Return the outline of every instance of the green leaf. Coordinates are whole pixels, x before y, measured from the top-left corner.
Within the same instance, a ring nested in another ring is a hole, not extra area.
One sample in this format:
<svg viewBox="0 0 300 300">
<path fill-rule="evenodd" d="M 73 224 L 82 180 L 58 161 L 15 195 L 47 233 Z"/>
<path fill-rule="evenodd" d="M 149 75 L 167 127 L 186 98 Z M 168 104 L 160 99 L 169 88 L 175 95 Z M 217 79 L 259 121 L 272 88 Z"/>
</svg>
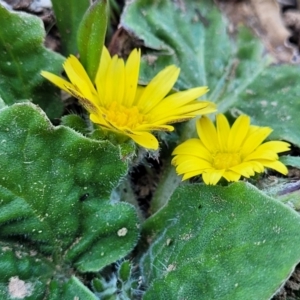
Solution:
<svg viewBox="0 0 300 300">
<path fill-rule="evenodd" d="M 143 276 L 150 286 L 143 299 L 225 299 L 268 299 L 275 293 L 288 277 L 299 260 L 300 235 L 299 230 L 300 218 L 297 213 L 279 202 L 265 195 L 249 184 L 239 182 L 226 187 L 216 186 L 188 185 L 178 188 L 166 207 L 145 222 L 143 226 L 143 233 L 151 243 L 148 251 L 142 261 Z"/>
<path fill-rule="evenodd" d="M 146 0 L 137 0 L 128 3 L 121 18 L 122 26 L 144 41 L 145 46 L 149 48 L 146 55 L 141 68 L 141 79 L 143 83 L 147 83 L 153 78 L 155 74 L 168 65 L 175 64 L 182 69 L 176 87 L 181 90 L 201 85 L 208 85 L 210 90 L 206 98 L 218 104 L 218 113 L 231 112 L 235 118 L 243 112 L 251 117 L 253 125 L 268 126 L 275 130 L 269 138 L 286 140 L 300 147 L 300 137 L 298 133 L 300 126 L 300 120 L 297 113 L 300 109 L 299 99 L 300 95 L 299 80 L 299 66 L 271 65 L 271 58 L 267 55 L 262 43 L 256 38 L 244 27 L 240 27 L 238 33 L 232 38 L 227 33 L 228 23 L 212 1 L 206 0 L 200 2 L 196 0 L 178 1 L 159 0 L 154 2 Z M 161 199 L 167 202 L 177 184 L 171 185 L 167 182 L 174 182 L 175 172 L 171 167 L 165 174 L 156 191 L 151 209 L 154 213 L 160 207 Z M 180 131 L 179 143 L 196 135 L 195 126 L 191 121 L 181 126 Z"/>
<path fill-rule="evenodd" d="M 269 126 L 274 130 L 270 138 L 285 140 L 294 144 L 300 147 L 300 137 L 299 133 L 300 123 L 299 114 L 300 106 L 299 67 L 297 66 L 280 65 L 276 66 L 273 66 L 265 70 L 240 96 L 240 100 L 237 104 L 237 109 L 246 114 L 251 116 L 254 124 L 264 126 Z"/>
<path fill-rule="evenodd" d="M 60 291 L 61 279 L 67 279 L 76 272 L 92 272 L 97 271 L 127 255 L 136 244 L 138 235 L 136 212 L 132 206 L 126 203 L 111 203 L 110 198 L 111 192 L 128 169 L 119 157 L 119 149 L 108 142 L 91 140 L 65 126 L 53 127 L 40 109 L 29 103 L 19 104 L 0 110 L 0 139 L 1 143 L 0 160 L 1 167 L 0 172 L 0 240 L 20 251 L 37 253 L 52 268 L 46 272 L 38 271 L 31 275 L 38 281 L 41 275 L 49 285 L 51 278 L 59 283 L 58 289 L 53 282 L 49 288 Z M 3 246 L 0 250 L 0 264 L 8 264 L 7 260 L 3 255 Z M 7 278 L 0 273 L 0 282 L 5 283 Z M 22 273 L 17 272 L 13 274 L 23 280 Z M 29 268 L 32 261 L 28 261 Z"/>
<path fill-rule="evenodd" d="M 118 273 L 120 279 L 124 282 L 130 279 L 131 273 L 131 269 L 132 267 L 130 262 L 129 261 L 126 261 L 122 262 L 119 268 Z"/>
<path fill-rule="evenodd" d="M 77 45 L 77 34 L 80 23 L 84 14 L 88 8 L 90 4 L 90 0 L 74 0 L 68 1 L 52 0 L 53 9 L 55 14 L 57 26 L 59 30 L 61 37 L 62 48 L 62 52 L 66 57 L 70 54 L 78 54 Z"/>
<path fill-rule="evenodd" d="M 1 249 L 2 247 L 0 265 L 0 276 L 1 280 L 0 287 L 0 299 L 30 299 L 34 300 L 45 299 L 48 282 L 47 282 L 52 275 L 54 266 L 47 259 L 40 257 L 34 251 L 26 252 L 16 248 L 12 248 L 8 245 L 1 243 Z M 52 281 L 49 285 L 48 295 L 47 299 L 51 300 L 72 299 L 77 296 L 80 299 L 92 300 L 97 299 L 95 295 L 84 286 L 76 277 L 72 276 L 66 283 L 56 281 Z"/>
<path fill-rule="evenodd" d="M 243 72 L 234 78 L 238 57 L 243 58 L 243 65 L 247 64 L 250 57 L 253 69 L 264 62 L 261 61 L 262 46 L 250 36 L 244 37 L 243 42 L 239 50 L 227 34 L 227 23 L 213 3 L 207 0 L 201 2 L 194 0 L 185 1 L 185 4 L 175 4 L 167 0 L 159 0 L 154 3 L 147 0 L 138 0 L 128 4 L 122 16 L 121 22 L 125 28 L 144 41 L 146 47 L 157 50 L 145 59 L 141 72 L 141 78 L 143 82 L 148 82 L 158 71 L 171 64 L 175 64 L 182 69 L 176 87 L 180 89 L 186 89 L 197 86 L 208 85 L 211 91 L 209 98 L 214 101 L 223 96 L 226 91 L 229 79 L 234 82 L 242 80 L 241 75 L 249 81 L 249 72 Z"/>
<path fill-rule="evenodd" d="M 86 287 L 75 277 L 73 276 L 69 281 L 68 283 L 64 285 L 64 289 L 63 298 L 59 298 L 62 299 L 69 299 L 71 300 L 76 299 L 93 300 L 97 300 L 98 298 Z"/>
<path fill-rule="evenodd" d="M 280 161 L 284 164 L 288 166 L 290 166 L 300 169 L 300 157 L 296 156 L 298 157 L 290 156 L 281 156 L 280 159 Z"/>
<path fill-rule="evenodd" d="M 181 73 L 176 88 L 185 89 L 201 85 L 208 85 L 211 91 L 206 97 L 218 104 L 218 112 L 224 113 L 233 108 L 234 117 L 239 113 L 248 114 L 252 119 L 253 124 L 274 128 L 271 138 L 286 140 L 300 147 L 300 135 L 298 134 L 300 123 L 297 113 L 300 108 L 299 100 L 300 95 L 299 80 L 299 67 L 288 65 L 270 65 L 272 59 L 264 54 L 263 44 L 242 26 L 234 40 L 227 35 L 227 22 L 210 0 L 202 1 L 201 6 L 197 0 L 187 0 L 184 4 L 175 4 L 170 1 L 164 0 L 157 1 L 153 4 L 146 0 L 138 0 L 128 4 L 122 16 L 122 25 L 138 37 L 143 40 L 146 46 L 156 50 L 147 57 L 142 66 L 141 75 L 142 82 L 147 83 L 161 69 L 170 64 L 175 64 L 181 68 Z"/>
<path fill-rule="evenodd" d="M 81 62 L 85 68 L 88 74 L 92 81 L 95 79 L 101 56 L 103 46 L 105 38 L 107 28 L 107 24 L 109 16 L 109 6 L 107 0 L 96 0 L 90 7 L 83 17 L 78 30 L 77 41 Z"/>
<path fill-rule="evenodd" d="M 45 70 L 56 73 L 60 72 L 62 68 L 63 57 L 58 54 L 46 49 L 43 44 L 45 33 L 42 21 L 37 17 L 25 13 L 21 13 L 10 12 L 0 5 L 1 32 L 0 33 L 0 51 L 1 55 L 0 68 L 0 96 L 7 105 L 23 101 L 27 99 L 39 105 L 47 114 L 51 118 L 55 118 L 61 115 L 63 107 L 55 88 L 40 75 L 40 70 Z"/>
<path fill-rule="evenodd" d="M 85 135 L 89 132 L 89 130 L 87 122 L 83 118 L 78 115 L 74 114 L 70 114 L 68 115 L 64 115 L 61 119 L 61 125 L 63 125 L 72 128 L 72 129 Z"/>
<path fill-rule="evenodd" d="M 74 261 L 76 268 L 82 272 L 95 272 L 128 254 L 133 248 L 137 240 L 137 225 L 138 223 L 135 212 L 132 206 L 123 202 L 116 205 L 109 203 L 103 203 L 99 210 L 99 201 L 87 201 L 88 204 L 84 206 L 82 213 L 86 218 L 81 223 L 83 233 L 81 238 L 71 248 L 66 255 L 66 260 Z M 110 173 L 106 172 L 107 181 L 115 177 Z M 109 167 L 113 171 L 113 164 Z"/>
<path fill-rule="evenodd" d="M 11 244 L 7 244 L 0 242 L 1 249 L 0 268 L 0 276 L 1 280 L 0 285 L 0 298 L 3 299 L 39 299 L 43 299 L 44 293 L 45 295 L 46 281 L 51 275 L 51 271 L 52 267 L 50 262 L 39 256 L 35 251 L 27 252 L 20 248 L 16 248 Z"/>
</svg>

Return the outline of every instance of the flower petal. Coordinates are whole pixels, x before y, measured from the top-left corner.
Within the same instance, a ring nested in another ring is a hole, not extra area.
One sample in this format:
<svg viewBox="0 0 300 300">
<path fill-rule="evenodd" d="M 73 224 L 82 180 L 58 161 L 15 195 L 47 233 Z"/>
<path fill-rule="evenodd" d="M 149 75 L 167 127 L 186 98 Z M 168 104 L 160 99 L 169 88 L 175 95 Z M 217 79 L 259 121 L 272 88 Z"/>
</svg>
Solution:
<svg viewBox="0 0 300 300">
<path fill-rule="evenodd" d="M 108 106 L 114 102 L 121 104 L 123 103 L 124 92 L 125 86 L 125 69 L 124 60 L 119 58 L 115 55 L 112 59 L 108 67 L 105 82 L 106 87 L 105 88 L 105 100 L 106 106 Z"/>
<path fill-rule="evenodd" d="M 284 175 L 286 175 L 288 174 L 288 170 L 286 166 L 282 163 L 279 161 L 274 161 L 260 160 L 260 161 L 265 167 L 273 169 L 280 173 Z"/>
<path fill-rule="evenodd" d="M 188 172 L 192 172 L 202 170 L 212 169 L 212 164 L 200 158 L 186 155 L 187 156 L 181 155 L 180 156 L 173 158 L 172 163 L 177 165 L 176 170 L 178 174 L 183 174 Z"/>
<path fill-rule="evenodd" d="M 91 81 L 83 67 L 79 61 L 74 55 L 70 55 L 64 63 L 64 68 L 66 72 L 68 77 L 75 88 L 76 90 L 80 91 L 82 95 L 86 98 L 92 100 L 94 99 L 97 93 Z"/>
<path fill-rule="evenodd" d="M 95 114 L 91 113 L 90 115 L 90 119 L 93 123 L 103 126 L 107 128 L 110 128 L 111 127 L 109 123 L 107 123 L 105 119 L 102 115 L 103 114 L 97 113 Z"/>
<path fill-rule="evenodd" d="M 56 75 L 46 71 L 41 71 L 41 75 L 57 86 L 61 89 L 70 94 L 69 89 L 75 89 L 75 88 L 71 83 Z"/>
<path fill-rule="evenodd" d="M 251 176 L 255 175 L 255 170 L 259 170 L 256 162 L 244 162 L 240 164 L 232 167 L 231 166 L 230 170 L 236 173 L 240 174 L 245 177 L 248 178 Z M 263 172 L 263 169 L 262 170 Z"/>
<path fill-rule="evenodd" d="M 65 70 L 71 82 L 76 84 L 76 82 L 78 79 L 78 77 L 82 80 L 87 84 L 89 89 L 94 91 L 95 89 L 93 84 L 89 77 L 84 68 L 77 58 L 73 55 L 70 55 L 65 62 L 64 65 Z M 74 79 L 74 81 L 73 82 L 72 77 L 75 72 L 76 76 Z M 73 71 L 72 72 L 69 77 L 69 71 Z"/>
<path fill-rule="evenodd" d="M 197 129 L 198 134 L 200 139 L 203 143 L 206 148 L 212 153 L 219 151 L 220 145 L 219 147 L 218 141 L 217 132 L 215 127 L 211 120 L 207 117 L 206 116 L 202 116 L 196 123 Z"/>
<path fill-rule="evenodd" d="M 74 97 L 78 99 L 80 103 L 88 112 L 93 113 L 97 113 L 98 109 L 96 105 L 95 104 L 96 101 L 94 101 L 91 99 L 86 98 L 86 96 L 82 94 L 78 91 L 73 86 L 71 87 L 67 87 L 68 93 L 72 95 Z"/>
<path fill-rule="evenodd" d="M 125 134 L 128 136 L 138 144 L 143 147 L 149 149 L 157 150 L 159 145 L 158 142 L 158 141 L 154 135 L 150 133 L 146 132 L 135 132 L 132 134 Z"/>
<path fill-rule="evenodd" d="M 189 179 L 192 177 L 199 175 L 200 175 L 205 171 L 203 170 L 196 170 L 198 171 L 188 172 L 184 174 L 183 173 L 182 181 Z"/>
<path fill-rule="evenodd" d="M 184 155 L 184 154 L 198 157 L 211 162 L 212 160 L 211 154 L 203 144 L 200 140 L 195 138 L 196 139 L 190 139 L 177 146 L 172 153 L 172 155 Z"/>
<path fill-rule="evenodd" d="M 278 160 L 278 155 L 274 151 L 270 151 L 258 148 L 258 149 L 253 152 L 247 156 L 247 157 L 243 159 L 243 161 L 260 160 L 260 159 L 273 160 Z"/>
<path fill-rule="evenodd" d="M 149 121 L 158 122 L 158 121 L 163 122 L 166 120 L 172 120 L 172 122 L 179 122 L 185 119 L 190 119 L 195 117 L 196 116 L 205 114 L 210 113 L 216 111 L 216 106 L 214 103 L 206 101 L 194 101 L 189 104 L 182 106 L 174 108 L 170 104 L 168 109 L 161 109 L 160 112 L 156 111 L 155 115 L 152 110 L 149 114 Z M 158 109 L 160 107 L 159 103 L 158 105 Z"/>
<path fill-rule="evenodd" d="M 162 113 L 160 112 L 168 112 L 177 108 L 185 106 L 189 103 L 194 101 L 196 99 L 208 92 L 208 88 L 206 87 L 198 87 L 196 88 L 190 89 L 185 91 L 174 93 L 168 96 L 150 111 L 151 115 L 158 115 Z"/>
<path fill-rule="evenodd" d="M 203 181 L 208 185 L 216 185 L 223 175 L 225 170 L 223 169 L 221 170 L 213 170 L 209 172 L 204 172 L 202 175 Z"/>
<path fill-rule="evenodd" d="M 130 107 L 134 104 L 136 92 L 138 84 L 138 78 L 139 74 L 140 62 L 141 53 L 140 49 L 134 49 L 130 54 L 127 60 L 125 67 L 125 93 L 123 103 L 126 107 Z"/>
<path fill-rule="evenodd" d="M 231 152 L 235 152 L 239 151 L 247 135 L 250 125 L 250 117 L 245 115 L 240 115 L 235 121 L 231 128 L 228 138 L 227 149 Z"/>
<path fill-rule="evenodd" d="M 250 120 L 248 116 L 240 116 L 231 128 L 225 116 L 220 114 L 216 116 L 217 130 L 208 117 L 204 116 L 196 122 L 199 139 L 190 139 L 176 147 L 173 152 L 174 157 L 171 163 L 177 166 L 176 170 L 179 174 L 183 174 L 183 180 L 202 174 L 203 180 L 206 184 L 216 185 L 222 176 L 228 181 L 239 181 L 241 176 L 248 178 L 256 173 L 263 173 L 266 167 L 271 168 L 283 174 L 287 174 L 287 169 L 282 163 L 278 161 L 278 153 L 288 151 L 290 147 L 289 143 L 278 141 L 272 141 L 261 144 L 264 139 L 271 131 L 269 127 L 250 126 Z M 240 154 L 245 153 L 249 151 L 248 156 L 244 157 Z M 244 143 L 248 143 L 246 146 L 246 151 L 244 148 Z"/>
<path fill-rule="evenodd" d="M 277 153 L 285 152 L 290 150 L 290 144 L 285 142 L 279 141 L 269 141 L 261 145 L 257 148 L 257 150 L 259 149 L 269 151 L 273 151 Z"/>
<path fill-rule="evenodd" d="M 99 104 L 105 107 L 107 105 L 106 96 L 106 87 L 105 83 L 107 71 L 109 66 L 111 62 L 111 57 L 106 47 L 103 47 L 100 61 L 98 69 L 95 80 L 95 85 L 96 85 L 99 98 Z"/>
<path fill-rule="evenodd" d="M 229 150 L 227 148 L 227 143 L 229 136 L 230 130 L 230 126 L 226 117 L 222 114 L 218 114 L 216 117 L 216 122 L 218 139 L 221 151 L 227 152 L 225 151 Z"/>
<path fill-rule="evenodd" d="M 268 127 L 261 127 L 263 128 L 258 128 L 248 135 L 243 145 L 243 147 L 241 153 L 243 157 L 245 157 L 255 150 L 266 138 L 272 131 L 272 129 Z"/>
<path fill-rule="evenodd" d="M 138 131 L 169 131 L 174 131 L 174 127 L 169 125 L 162 125 L 158 124 L 154 123 L 156 124 L 146 124 L 138 125 L 135 129 Z"/>
<path fill-rule="evenodd" d="M 224 178 L 229 182 L 235 182 L 239 181 L 239 180 L 241 176 L 239 173 L 234 172 L 230 170 L 226 170 L 223 175 Z"/>
<path fill-rule="evenodd" d="M 174 65 L 172 65 L 167 67 L 158 73 L 150 82 L 146 87 L 143 93 L 136 104 L 140 109 L 142 113 L 146 114 L 160 102 L 169 92 L 174 85 L 179 75 L 180 71 L 181 70 Z"/>
</svg>

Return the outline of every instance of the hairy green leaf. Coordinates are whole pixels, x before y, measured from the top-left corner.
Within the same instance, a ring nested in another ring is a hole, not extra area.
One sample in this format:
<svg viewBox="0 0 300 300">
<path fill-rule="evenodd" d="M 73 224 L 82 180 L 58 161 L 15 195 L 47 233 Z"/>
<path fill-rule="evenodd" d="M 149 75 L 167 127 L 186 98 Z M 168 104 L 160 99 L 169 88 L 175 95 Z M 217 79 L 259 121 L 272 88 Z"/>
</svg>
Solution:
<svg viewBox="0 0 300 300">
<path fill-rule="evenodd" d="M 235 117 L 241 113 L 247 114 L 252 118 L 252 122 L 257 125 L 273 127 L 274 131 L 272 138 L 286 140 L 300 147 L 300 140 L 298 132 L 300 125 L 298 115 L 300 90 L 299 85 L 298 66 L 285 65 L 271 66 L 272 59 L 266 54 L 262 43 L 243 27 L 239 28 L 239 32 L 231 38 L 227 33 L 227 22 L 213 2 L 208 0 L 203 1 L 189 0 L 182 2 L 173 2 L 166 0 L 160 0 L 153 2 L 146 0 L 139 0 L 128 3 L 122 17 L 122 24 L 125 28 L 144 41 L 145 46 L 153 50 L 149 50 L 142 65 L 141 74 L 142 82 L 147 83 L 159 71 L 168 65 L 175 64 L 181 68 L 181 73 L 176 86 L 179 89 L 185 89 L 201 85 L 207 85 L 211 91 L 206 97 L 218 104 L 218 112 L 224 113 L 231 109 Z"/>
<path fill-rule="evenodd" d="M 288 277 L 299 260 L 300 235 L 299 231 L 300 219 L 298 214 L 278 201 L 268 197 L 249 184 L 241 182 L 233 184 L 228 187 L 195 185 L 188 185 L 178 188 L 166 207 L 145 222 L 143 228 L 143 232 L 151 242 L 149 249 L 142 261 L 143 276 L 150 286 L 143 299 L 224 299 L 269 299 L 279 288 Z"/>
<path fill-rule="evenodd" d="M 229 79 L 237 84 L 246 78 L 249 82 L 249 68 L 251 64 L 253 69 L 264 63 L 261 59 L 262 48 L 261 44 L 248 35 L 238 47 L 227 35 L 226 21 L 211 1 L 202 1 L 190 0 L 183 2 L 173 3 L 167 0 L 160 0 L 153 2 L 146 0 L 138 0 L 128 4 L 122 16 L 122 25 L 144 41 L 146 47 L 156 50 L 147 56 L 142 67 L 141 74 L 142 81 L 148 82 L 158 71 L 170 64 L 175 64 L 181 68 L 180 76 L 176 86 L 180 89 L 185 89 L 201 85 L 208 85 L 211 91 L 209 99 L 216 101 L 225 95 Z M 236 78 L 233 76 L 237 66 L 238 58 L 243 58 L 241 70 Z"/>
<path fill-rule="evenodd" d="M 299 156 L 295 157 L 291 156 L 281 156 L 280 159 L 281 162 L 288 166 L 290 166 L 300 169 L 300 158 Z"/>
<path fill-rule="evenodd" d="M 0 5 L 0 17 L 1 21 L 0 42 L 0 51 L 1 55 L 0 66 L 0 96 L 7 105 L 28 100 L 40 106 L 47 114 L 51 118 L 55 118 L 61 115 L 63 107 L 56 88 L 45 80 L 40 74 L 41 69 L 56 73 L 60 72 L 62 68 L 63 56 L 46 49 L 43 44 L 45 33 L 42 21 L 38 17 L 20 12 L 10 12 Z"/>
<path fill-rule="evenodd" d="M 62 49 L 62 53 L 66 56 L 70 54 L 74 54 L 74 55 L 78 53 L 77 46 L 77 34 L 78 28 L 84 14 L 88 8 L 90 4 L 90 0 L 72 0 L 70 1 L 52 0 L 53 9 L 55 14 L 57 26 L 59 30 L 61 37 Z"/>
<path fill-rule="evenodd" d="M 0 140 L 1 144 L 0 157 L 0 224 L 1 228 L 0 240 L 20 251 L 37 253 L 52 268 L 46 272 L 37 270 L 34 274 L 28 274 L 38 280 L 40 276 L 45 277 L 45 282 L 49 282 L 52 277 L 56 282 L 60 278 L 67 279 L 76 272 L 92 272 L 97 271 L 130 253 L 137 241 L 137 217 L 134 208 L 126 203 L 111 203 L 110 198 L 111 192 L 127 169 L 126 165 L 120 160 L 118 148 L 106 141 L 97 141 L 86 138 L 69 128 L 63 126 L 53 127 L 42 111 L 32 104 L 27 104 L 18 104 L 0 110 Z M 0 266 L 9 263 L 3 254 L 0 257 Z M 18 276 L 22 280 L 26 279 L 17 269 L 12 276 Z M 0 280 L 3 284 L 7 283 L 7 279 L 3 273 Z M 0 253 L 5 253 L 3 246 Z"/>
<path fill-rule="evenodd" d="M 285 140 L 294 144 L 300 147 L 300 136 L 299 134 L 300 122 L 298 113 L 300 109 L 300 104 L 299 100 L 300 96 L 299 73 L 299 66 L 280 65 L 278 66 L 273 66 L 265 70 L 240 96 L 240 100 L 237 104 L 238 113 L 244 113 L 251 116 L 254 124 L 258 125 L 271 127 L 274 131 L 270 138 Z"/>
<path fill-rule="evenodd" d="M 65 276 L 62 269 L 57 266 L 55 272 L 54 270 L 55 266 L 47 259 L 40 256 L 34 251 L 27 252 L 22 249 L 6 244 L 0 243 L 1 249 L 0 272 L 0 276 L 1 280 L 0 285 L 0 298 L 8 300 L 13 299 L 25 299 L 40 300 L 45 299 L 45 295 L 50 300 L 73 299 L 79 298 L 80 299 L 93 300 L 97 299 L 95 295 L 77 278 L 73 276 L 67 281 L 65 283 Z M 55 279 L 48 283 L 49 279 L 54 275 Z"/>
<path fill-rule="evenodd" d="M 81 61 L 91 79 L 94 80 L 98 69 L 107 28 L 107 24 L 109 16 L 109 6 L 107 0 L 96 0 L 90 7 L 83 17 L 78 30 L 77 41 Z"/>
<path fill-rule="evenodd" d="M 238 32 L 229 36 L 227 31 L 228 23 L 219 10 L 210 0 L 204 0 L 200 2 L 196 0 L 178 1 L 158 0 L 154 2 L 146 0 L 137 0 L 132 2 L 128 2 L 121 19 L 122 26 L 134 35 L 142 40 L 147 48 L 141 68 L 141 78 L 143 83 L 147 83 L 161 70 L 168 65 L 174 64 L 182 69 L 176 87 L 181 90 L 201 85 L 207 85 L 210 90 L 206 98 L 216 103 L 220 113 L 230 113 L 234 118 L 243 113 L 251 117 L 253 125 L 268 126 L 275 130 L 269 138 L 285 140 L 300 146 L 298 130 L 300 126 L 298 115 L 300 90 L 299 86 L 298 66 L 281 65 L 275 66 L 271 64 L 272 60 L 264 48 L 261 42 L 243 26 L 239 28 Z M 179 182 L 173 167 L 166 171 L 156 190 L 151 206 L 152 213 L 156 211 L 167 201 Z M 181 142 L 196 135 L 194 122 L 192 121 L 176 127 L 180 133 L 177 143 Z"/>
</svg>

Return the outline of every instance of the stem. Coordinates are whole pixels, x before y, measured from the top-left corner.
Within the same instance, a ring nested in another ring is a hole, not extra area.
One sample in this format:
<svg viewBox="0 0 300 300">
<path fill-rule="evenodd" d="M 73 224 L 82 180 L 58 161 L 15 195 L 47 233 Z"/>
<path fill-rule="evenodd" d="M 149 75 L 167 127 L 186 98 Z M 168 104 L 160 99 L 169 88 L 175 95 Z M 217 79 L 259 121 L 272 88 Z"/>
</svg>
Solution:
<svg viewBox="0 0 300 300">
<path fill-rule="evenodd" d="M 167 162 L 168 166 L 165 169 L 162 177 L 159 184 L 151 201 L 150 211 L 151 215 L 155 213 L 161 209 L 169 200 L 171 196 L 180 183 L 181 179 L 176 173 L 174 166 L 171 165 L 171 161 L 169 159 Z"/>
<path fill-rule="evenodd" d="M 125 177 L 119 184 L 112 192 L 110 199 L 113 202 L 123 201 L 131 204 L 136 207 L 135 208 L 137 213 L 137 215 L 141 223 L 145 220 L 145 219 L 137 201 L 136 196 L 133 191 L 128 177 Z"/>
<path fill-rule="evenodd" d="M 150 211 L 151 215 L 159 211 L 162 207 L 166 205 L 175 190 L 179 185 L 181 181 L 181 177 L 179 177 L 176 173 L 174 166 L 171 165 L 171 157 L 166 162 L 166 166 L 164 169 L 162 177 L 160 180 L 155 192 L 151 200 L 150 207 Z M 181 131 L 180 138 L 178 142 L 179 144 L 188 139 L 195 136 L 196 132 L 195 120 L 191 120 L 183 125 Z"/>
<path fill-rule="evenodd" d="M 166 205 L 173 193 L 180 183 L 181 181 L 180 177 L 176 173 L 175 168 L 171 164 L 171 159 L 168 159 L 166 163 L 168 164 L 164 171 L 161 179 L 153 197 L 151 201 L 150 213 L 153 214 L 159 211 L 162 207 Z M 266 60 L 256 71 L 249 75 L 243 84 L 238 87 L 235 91 L 234 95 L 230 95 L 226 97 L 221 99 L 218 104 L 218 113 L 224 113 L 234 106 L 239 99 L 239 95 L 257 78 L 266 67 L 266 66 L 270 64 L 270 60 Z M 196 120 L 195 119 L 185 123 L 182 127 L 182 131 L 180 135 L 179 144 L 186 140 L 196 136 L 196 128 L 195 124 Z M 220 96 L 221 92 L 221 88 L 224 83 L 226 79 L 237 66 L 235 60 L 228 68 L 228 70 L 224 76 L 219 83 L 214 93 L 214 97 Z"/>
</svg>

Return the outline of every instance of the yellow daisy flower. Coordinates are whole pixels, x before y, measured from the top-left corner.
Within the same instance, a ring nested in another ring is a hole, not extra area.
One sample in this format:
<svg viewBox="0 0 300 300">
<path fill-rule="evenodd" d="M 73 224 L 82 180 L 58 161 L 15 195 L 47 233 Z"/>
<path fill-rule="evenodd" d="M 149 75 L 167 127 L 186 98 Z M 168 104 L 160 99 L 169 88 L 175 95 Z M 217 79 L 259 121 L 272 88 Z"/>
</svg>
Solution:
<svg viewBox="0 0 300 300">
<path fill-rule="evenodd" d="M 122 134 L 127 136 L 143 147 L 151 149 L 158 149 L 158 141 L 150 131 L 160 130 L 167 131 L 171 131 L 175 128 L 167 124 L 189 120 L 200 114 L 205 114 L 213 112 L 217 109 L 213 103 L 206 101 L 201 101 L 195 100 L 206 93 L 208 91 L 207 87 L 199 87 L 184 91 L 173 93 L 168 95 L 175 83 L 179 75 L 180 69 L 174 65 L 169 66 L 157 74 L 145 88 L 138 85 L 138 80 L 141 54 L 140 50 L 134 49 L 129 56 L 126 63 L 122 59 L 115 56 L 111 57 L 107 49 L 104 46 L 100 62 L 94 84 L 90 79 L 83 67 L 76 57 L 71 55 L 64 63 L 64 68 L 70 82 L 67 81 L 49 72 L 42 71 L 42 75 L 63 90 L 75 97 L 79 99 L 80 103 L 86 108 L 90 115 L 91 121 L 105 128 Z"/>
<path fill-rule="evenodd" d="M 176 156 L 172 159 L 172 164 L 176 166 L 176 170 L 179 175 L 183 175 L 183 180 L 202 174 L 203 181 L 209 185 L 216 185 L 222 176 L 228 181 L 238 181 L 241 176 L 248 178 L 256 173 L 262 173 L 265 167 L 273 169 L 285 175 L 288 171 L 285 165 L 278 161 L 278 153 L 290 150 L 288 143 L 280 141 L 270 141 L 262 143 L 273 130 L 268 127 L 262 127 L 250 125 L 250 118 L 245 115 L 239 116 L 231 127 L 223 114 L 216 115 L 216 127 L 208 117 L 204 116 L 197 121 L 197 131 L 199 138 L 190 139 L 184 142 L 175 148 L 172 154 Z"/>
</svg>

